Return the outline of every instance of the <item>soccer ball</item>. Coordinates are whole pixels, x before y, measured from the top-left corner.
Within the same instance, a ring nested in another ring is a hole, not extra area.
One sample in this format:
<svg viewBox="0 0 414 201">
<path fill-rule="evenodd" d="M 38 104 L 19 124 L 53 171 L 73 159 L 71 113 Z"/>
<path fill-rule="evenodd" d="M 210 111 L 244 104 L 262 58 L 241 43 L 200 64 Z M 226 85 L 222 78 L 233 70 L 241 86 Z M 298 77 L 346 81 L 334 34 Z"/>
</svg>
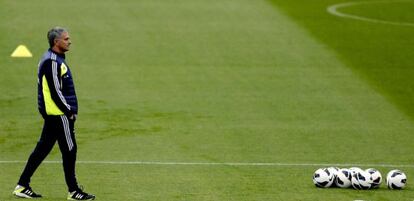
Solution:
<svg viewBox="0 0 414 201">
<path fill-rule="evenodd" d="M 379 187 L 382 182 L 382 177 L 381 173 L 377 170 L 373 168 L 368 168 L 370 169 L 366 169 L 365 171 L 371 174 L 372 179 L 373 183 L 372 182 L 371 188 L 379 188 Z"/>
<path fill-rule="evenodd" d="M 335 185 L 338 187 L 343 188 L 349 188 L 351 185 L 351 181 L 352 177 L 351 173 L 349 169 L 343 168 L 345 169 L 340 169 L 337 173 L 335 181 Z"/>
<path fill-rule="evenodd" d="M 352 167 L 348 169 L 350 170 L 352 175 L 358 172 L 363 171 L 361 168 L 357 167 Z"/>
<path fill-rule="evenodd" d="M 333 174 L 333 181 L 334 181 L 330 187 L 336 187 L 336 185 L 335 181 L 337 177 L 337 174 L 340 169 L 337 167 L 330 167 L 326 168 Z"/>
<path fill-rule="evenodd" d="M 389 189 L 401 189 L 405 187 L 407 178 L 404 172 L 403 172 L 399 170 L 391 170 L 387 175 L 387 185 Z"/>
<path fill-rule="evenodd" d="M 313 176 L 313 182 L 315 185 L 316 186 L 322 188 L 327 188 L 331 186 L 333 184 L 334 180 L 334 176 L 332 172 L 327 168 L 321 168 L 316 170 Z"/>
<path fill-rule="evenodd" d="M 351 184 L 354 189 L 362 190 L 366 190 L 370 189 L 373 182 L 371 174 L 367 172 L 362 170 L 363 171 L 359 171 L 353 174 L 351 180 Z"/>
</svg>

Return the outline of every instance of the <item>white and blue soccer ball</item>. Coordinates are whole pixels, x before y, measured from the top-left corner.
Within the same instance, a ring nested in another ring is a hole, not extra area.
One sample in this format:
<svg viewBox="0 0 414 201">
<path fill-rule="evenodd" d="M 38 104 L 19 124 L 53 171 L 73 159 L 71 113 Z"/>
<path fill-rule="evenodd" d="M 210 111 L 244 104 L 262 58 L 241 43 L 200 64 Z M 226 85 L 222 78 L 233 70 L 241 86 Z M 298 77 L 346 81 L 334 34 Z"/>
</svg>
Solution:
<svg viewBox="0 0 414 201">
<path fill-rule="evenodd" d="M 386 179 L 387 185 L 389 189 L 401 189 L 405 187 L 406 186 L 407 178 L 405 174 L 405 173 L 400 170 L 391 170 L 387 175 Z"/>
<path fill-rule="evenodd" d="M 313 177 L 313 182 L 315 185 L 316 186 L 322 188 L 326 188 L 331 187 L 331 186 L 334 182 L 334 175 L 329 168 L 320 168 L 315 171 Z"/>
<path fill-rule="evenodd" d="M 332 173 L 334 178 L 333 177 L 334 182 L 332 183 L 331 187 L 336 187 L 336 185 L 335 181 L 337 177 L 337 174 L 340 169 L 337 167 L 328 167 L 327 169 Z"/>
<path fill-rule="evenodd" d="M 371 188 L 373 182 L 371 174 L 363 170 L 359 171 L 355 171 L 355 172 L 352 176 L 351 180 L 351 184 L 354 189 L 361 190 L 367 190 Z"/>
<path fill-rule="evenodd" d="M 373 184 L 372 182 L 371 188 L 379 188 L 380 184 L 381 186 L 382 180 L 382 176 L 380 172 L 381 171 L 377 171 L 379 170 L 372 168 L 368 168 L 370 169 L 366 169 L 365 171 L 371 174 L 372 180 Z"/>
<path fill-rule="evenodd" d="M 351 182 L 352 176 L 351 171 L 348 169 L 344 168 L 342 169 L 341 169 L 337 172 L 335 180 L 335 184 L 337 187 L 344 188 L 349 188 L 351 186 Z"/>
<path fill-rule="evenodd" d="M 358 172 L 363 171 L 361 168 L 357 167 L 353 167 L 349 168 L 349 169 L 352 175 Z"/>
</svg>

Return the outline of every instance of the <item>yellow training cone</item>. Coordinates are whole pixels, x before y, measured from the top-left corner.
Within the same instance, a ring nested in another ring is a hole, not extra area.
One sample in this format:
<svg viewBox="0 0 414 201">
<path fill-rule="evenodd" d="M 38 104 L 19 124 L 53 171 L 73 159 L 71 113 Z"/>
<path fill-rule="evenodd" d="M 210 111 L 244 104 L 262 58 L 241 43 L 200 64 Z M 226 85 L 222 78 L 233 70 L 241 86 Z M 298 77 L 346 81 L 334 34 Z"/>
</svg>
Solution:
<svg viewBox="0 0 414 201">
<path fill-rule="evenodd" d="M 26 46 L 22 45 L 19 45 L 14 51 L 11 55 L 11 57 L 32 57 L 32 54 L 31 53 Z"/>
</svg>

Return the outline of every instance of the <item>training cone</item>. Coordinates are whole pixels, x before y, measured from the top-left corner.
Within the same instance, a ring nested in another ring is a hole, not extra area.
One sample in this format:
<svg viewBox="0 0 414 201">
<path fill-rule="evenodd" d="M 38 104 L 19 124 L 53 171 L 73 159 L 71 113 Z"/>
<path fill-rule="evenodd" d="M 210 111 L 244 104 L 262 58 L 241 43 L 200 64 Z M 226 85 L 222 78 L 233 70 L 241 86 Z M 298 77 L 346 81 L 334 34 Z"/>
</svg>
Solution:
<svg viewBox="0 0 414 201">
<path fill-rule="evenodd" d="M 14 51 L 11 55 L 11 57 L 32 57 L 32 54 L 25 45 L 19 45 Z"/>
</svg>

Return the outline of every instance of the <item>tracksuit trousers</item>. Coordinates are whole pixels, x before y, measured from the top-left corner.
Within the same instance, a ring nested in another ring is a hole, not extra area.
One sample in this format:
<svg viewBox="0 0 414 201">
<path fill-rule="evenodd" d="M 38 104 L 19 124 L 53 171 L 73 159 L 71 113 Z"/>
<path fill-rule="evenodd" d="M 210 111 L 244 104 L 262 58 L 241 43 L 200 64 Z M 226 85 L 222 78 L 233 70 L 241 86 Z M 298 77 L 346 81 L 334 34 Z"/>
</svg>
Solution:
<svg viewBox="0 0 414 201">
<path fill-rule="evenodd" d="M 44 124 L 41 136 L 34 150 L 31 154 L 20 178 L 18 184 L 23 186 L 28 187 L 32 176 L 41 163 L 51 151 L 57 140 L 62 156 L 64 173 L 69 192 L 74 191 L 78 189 L 78 185 L 76 180 L 75 169 L 77 146 L 75 138 L 74 125 L 74 121 L 69 119 L 64 115 L 59 116 L 44 116 Z"/>
</svg>

